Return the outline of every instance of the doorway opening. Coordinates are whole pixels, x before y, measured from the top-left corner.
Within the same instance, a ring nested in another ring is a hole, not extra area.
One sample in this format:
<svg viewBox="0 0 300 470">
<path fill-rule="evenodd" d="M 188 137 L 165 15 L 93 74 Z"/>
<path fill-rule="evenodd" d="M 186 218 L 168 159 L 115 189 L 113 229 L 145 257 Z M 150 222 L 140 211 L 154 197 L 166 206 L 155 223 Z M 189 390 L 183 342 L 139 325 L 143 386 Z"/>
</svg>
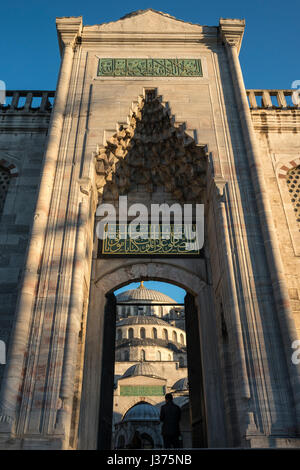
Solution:
<svg viewBox="0 0 300 470">
<path fill-rule="evenodd" d="M 163 441 L 161 433 L 160 408 L 165 402 L 165 393 L 172 393 L 174 403 L 181 408 L 180 433 L 180 447 L 185 448 L 206 448 L 207 444 L 205 410 L 200 348 L 198 315 L 193 295 L 169 282 L 142 281 L 128 284 L 107 294 L 104 317 L 103 349 L 98 437 L 98 449 L 145 448 L 163 448 Z"/>
</svg>

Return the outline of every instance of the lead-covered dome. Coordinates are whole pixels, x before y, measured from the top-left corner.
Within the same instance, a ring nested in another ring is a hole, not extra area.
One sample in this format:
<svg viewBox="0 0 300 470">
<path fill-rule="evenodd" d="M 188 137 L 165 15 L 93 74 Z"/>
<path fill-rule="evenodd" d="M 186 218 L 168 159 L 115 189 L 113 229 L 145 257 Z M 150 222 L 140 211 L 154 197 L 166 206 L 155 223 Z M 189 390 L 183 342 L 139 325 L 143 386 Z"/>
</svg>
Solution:
<svg viewBox="0 0 300 470">
<path fill-rule="evenodd" d="M 175 383 L 172 388 L 174 389 L 172 390 L 181 391 L 187 390 L 189 389 L 188 378 L 186 377 L 184 377 L 175 382 Z"/>
<path fill-rule="evenodd" d="M 143 376 L 154 377 L 158 377 L 156 370 L 153 366 L 146 362 L 140 362 L 136 364 L 135 364 L 127 369 L 121 378 L 125 378 L 135 376 Z"/>
<path fill-rule="evenodd" d="M 153 315 L 145 316 L 139 315 L 135 315 L 137 316 L 130 316 L 117 322 L 117 327 L 125 326 L 130 325 L 157 325 L 170 326 L 170 324 L 160 318 Z"/>
<path fill-rule="evenodd" d="M 152 405 L 148 403 L 144 402 L 140 402 L 128 410 L 124 416 L 122 422 L 129 421 L 159 421 L 159 413 L 157 409 Z"/>
<path fill-rule="evenodd" d="M 158 291 L 149 289 L 144 286 L 142 281 L 139 287 L 135 289 L 131 289 L 116 295 L 117 302 L 132 302 L 137 303 L 142 301 L 146 303 L 152 303 L 152 302 L 165 304 L 164 303 L 177 305 L 173 299 L 166 295 Z"/>
</svg>

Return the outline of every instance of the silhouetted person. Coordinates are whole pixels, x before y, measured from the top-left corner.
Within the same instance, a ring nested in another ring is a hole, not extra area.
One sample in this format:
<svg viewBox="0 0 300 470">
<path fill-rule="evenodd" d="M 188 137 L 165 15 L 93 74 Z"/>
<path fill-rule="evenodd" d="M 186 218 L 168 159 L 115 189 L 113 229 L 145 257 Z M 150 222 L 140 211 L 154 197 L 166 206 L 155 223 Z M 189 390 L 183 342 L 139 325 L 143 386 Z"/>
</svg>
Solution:
<svg viewBox="0 0 300 470">
<path fill-rule="evenodd" d="M 180 429 L 179 425 L 181 414 L 180 407 L 173 403 L 173 397 L 171 393 L 167 393 L 165 396 L 166 404 L 161 407 L 160 418 L 163 424 L 162 427 L 162 434 L 165 448 L 179 448 L 179 443 Z"/>
<path fill-rule="evenodd" d="M 132 449 L 141 449 L 142 447 L 142 439 L 141 441 L 140 435 L 138 431 L 135 431 L 135 432 L 131 441 L 127 446 L 127 448 Z"/>
</svg>

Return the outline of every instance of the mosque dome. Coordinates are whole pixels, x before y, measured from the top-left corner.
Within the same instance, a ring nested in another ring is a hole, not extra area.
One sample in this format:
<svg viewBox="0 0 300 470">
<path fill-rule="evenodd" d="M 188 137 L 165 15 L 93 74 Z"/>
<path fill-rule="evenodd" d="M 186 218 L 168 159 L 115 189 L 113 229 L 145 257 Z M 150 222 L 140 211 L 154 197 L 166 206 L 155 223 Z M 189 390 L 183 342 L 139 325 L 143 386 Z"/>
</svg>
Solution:
<svg viewBox="0 0 300 470">
<path fill-rule="evenodd" d="M 123 418 L 122 422 L 129 421 L 159 421 L 159 412 L 154 406 L 150 404 L 145 402 L 142 402 L 135 405 L 127 411 Z"/>
<path fill-rule="evenodd" d="M 131 289 L 116 295 L 117 302 L 135 302 L 137 303 L 142 301 L 146 303 L 160 303 L 164 304 L 164 303 L 177 305 L 173 299 L 166 295 L 158 291 L 149 289 L 144 286 L 142 281 L 139 287 L 135 289 Z"/>
<path fill-rule="evenodd" d="M 184 377 L 175 382 L 175 383 L 172 388 L 177 391 L 184 391 L 189 389 L 188 378 L 186 377 Z"/>
<path fill-rule="evenodd" d="M 122 378 L 126 378 L 134 376 L 141 376 L 156 377 L 160 377 L 157 373 L 155 368 L 150 364 L 146 362 L 140 362 L 136 364 L 135 364 L 127 369 L 123 375 Z"/>
<path fill-rule="evenodd" d="M 135 315 L 137 316 L 130 316 L 126 318 L 121 320 L 117 323 L 117 327 L 119 327 L 129 325 L 142 325 L 140 324 L 147 325 L 159 325 L 170 326 L 170 324 L 160 318 L 153 315 L 151 316 Z"/>
</svg>

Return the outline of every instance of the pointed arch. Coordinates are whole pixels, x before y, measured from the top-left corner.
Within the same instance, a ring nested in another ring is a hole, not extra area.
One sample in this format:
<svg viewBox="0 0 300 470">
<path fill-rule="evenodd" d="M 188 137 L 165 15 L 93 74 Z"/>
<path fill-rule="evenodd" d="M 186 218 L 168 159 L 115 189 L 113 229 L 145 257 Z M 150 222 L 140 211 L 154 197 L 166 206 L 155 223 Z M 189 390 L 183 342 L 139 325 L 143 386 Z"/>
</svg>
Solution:
<svg viewBox="0 0 300 470">
<path fill-rule="evenodd" d="M 128 337 L 129 339 L 133 339 L 134 337 L 134 332 L 133 328 L 129 328 L 128 331 Z"/>
<path fill-rule="evenodd" d="M 145 339 L 146 337 L 146 331 L 144 327 L 141 327 L 140 330 L 140 337 L 141 339 Z"/>
<path fill-rule="evenodd" d="M 140 360 L 142 361 L 146 361 L 146 353 L 144 349 L 143 348 L 140 352 Z"/>
</svg>

